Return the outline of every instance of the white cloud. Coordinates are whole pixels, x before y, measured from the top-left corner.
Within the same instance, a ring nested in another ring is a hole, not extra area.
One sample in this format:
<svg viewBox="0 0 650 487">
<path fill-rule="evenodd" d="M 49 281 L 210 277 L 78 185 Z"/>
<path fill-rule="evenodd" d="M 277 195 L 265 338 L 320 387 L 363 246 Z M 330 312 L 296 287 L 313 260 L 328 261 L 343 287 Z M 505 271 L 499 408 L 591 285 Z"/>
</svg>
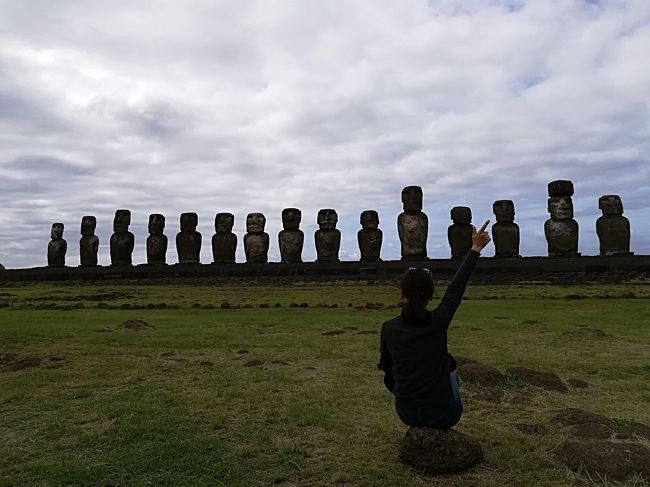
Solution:
<svg viewBox="0 0 650 487">
<path fill-rule="evenodd" d="M 19 2 L 4 2 L 0 19 L 0 195 L 0 261 L 7 267 L 44 265 L 51 222 L 65 222 L 69 265 L 77 262 L 78 227 L 83 214 L 96 214 L 101 242 L 100 263 L 107 264 L 112 215 L 116 208 L 131 208 L 137 244 L 135 262 L 144 262 L 147 214 L 160 212 L 167 216 L 167 235 L 175 236 L 180 212 L 197 211 L 203 238 L 203 261 L 210 261 L 209 244 L 215 212 L 230 211 L 236 215 L 235 232 L 242 238 L 246 213 L 259 210 L 267 214 L 272 260 L 276 260 L 281 208 L 295 206 L 302 209 L 306 259 L 314 259 L 313 236 L 318 208 L 336 207 L 343 236 L 342 256 L 355 257 L 359 212 L 372 207 L 380 212 L 385 260 L 400 257 L 395 225 L 403 185 L 423 185 L 430 222 L 429 255 L 447 257 L 446 231 L 451 206 L 471 205 L 476 221 L 489 217 L 494 199 L 515 199 L 524 255 L 544 255 L 543 226 L 546 214 L 546 184 L 553 179 L 573 179 L 576 187 L 575 204 L 583 254 L 596 254 L 598 245 L 593 233 L 600 194 L 620 193 L 632 223 L 634 251 L 648 254 L 650 208 L 650 66 L 645 60 L 650 38 L 650 4 L 646 1 L 475 1 L 229 2 Z M 244 260 L 241 238 L 238 259 Z M 176 259 L 170 244 L 169 261 Z"/>
</svg>

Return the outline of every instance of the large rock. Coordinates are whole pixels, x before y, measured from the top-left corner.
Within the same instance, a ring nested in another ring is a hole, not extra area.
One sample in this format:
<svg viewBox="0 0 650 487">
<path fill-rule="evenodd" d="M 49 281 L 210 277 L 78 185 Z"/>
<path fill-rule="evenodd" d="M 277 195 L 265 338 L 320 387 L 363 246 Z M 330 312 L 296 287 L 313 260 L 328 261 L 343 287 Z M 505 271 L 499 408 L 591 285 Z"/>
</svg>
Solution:
<svg viewBox="0 0 650 487">
<path fill-rule="evenodd" d="M 481 447 L 474 439 L 457 431 L 420 427 L 411 427 L 406 433 L 400 449 L 400 458 L 403 463 L 412 466 L 429 474 L 441 474 L 461 472 L 470 468 L 479 462 L 482 457 Z"/>
</svg>

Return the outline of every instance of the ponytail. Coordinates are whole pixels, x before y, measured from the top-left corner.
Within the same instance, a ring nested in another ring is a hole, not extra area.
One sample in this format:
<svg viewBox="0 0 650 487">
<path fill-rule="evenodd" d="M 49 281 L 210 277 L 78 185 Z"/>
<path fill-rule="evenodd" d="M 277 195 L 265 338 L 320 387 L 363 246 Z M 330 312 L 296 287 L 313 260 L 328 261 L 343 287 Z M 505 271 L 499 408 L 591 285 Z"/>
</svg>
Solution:
<svg viewBox="0 0 650 487">
<path fill-rule="evenodd" d="M 406 301 L 403 305 L 402 316 L 406 321 L 419 324 L 425 324 L 427 316 L 426 311 L 426 304 L 432 298 L 433 292 L 433 282 L 428 270 L 412 268 L 406 271 L 402 278 L 401 285 L 402 293 Z"/>
</svg>

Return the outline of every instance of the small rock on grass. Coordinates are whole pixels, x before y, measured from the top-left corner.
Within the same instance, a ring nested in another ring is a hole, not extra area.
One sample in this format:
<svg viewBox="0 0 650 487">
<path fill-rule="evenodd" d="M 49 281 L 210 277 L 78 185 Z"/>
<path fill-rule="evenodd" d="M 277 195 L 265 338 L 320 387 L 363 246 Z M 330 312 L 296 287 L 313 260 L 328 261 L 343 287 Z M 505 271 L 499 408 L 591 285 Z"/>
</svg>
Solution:
<svg viewBox="0 0 650 487">
<path fill-rule="evenodd" d="M 482 458 L 481 446 L 472 438 L 454 430 L 446 430 L 418 427 L 412 427 L 407 431 L 400 448 L 400 458 L 403 463 L 414 467 L 428 474 L 441 474 L 462 472 L 477 464 Z"/>
</svg>

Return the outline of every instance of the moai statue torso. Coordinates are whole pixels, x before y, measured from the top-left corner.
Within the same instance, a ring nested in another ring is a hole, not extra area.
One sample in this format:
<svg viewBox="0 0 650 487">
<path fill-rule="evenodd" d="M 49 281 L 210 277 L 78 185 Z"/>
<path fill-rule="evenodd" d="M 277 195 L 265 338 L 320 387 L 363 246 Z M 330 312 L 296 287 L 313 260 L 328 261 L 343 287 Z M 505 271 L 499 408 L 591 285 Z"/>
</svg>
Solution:
<svg viewBox="0 0 650 487">
<path fill-rule="evenodd" d="M 80 265 L 86 267 L 98 266 L 98 254 L 99 238 L 95 235 L 96 223 L 96 216 L 84 216 L 82 219 L 80 232 L 82 236 L 79 243 L 80 247 Z"/>
<path fill-rule="evenodd" d="M 578 224 L 573 218 L 573 206 L 571 197 L 574 191 L 572 181 L 567 181 L 560 180 L 549 183 L 548 188 L 549 195 L 548 204 L 548 208 L 551 218 L 546 221 L 544 226 L 545 234 L 548 245 L 548 253 L 550 257 L 572 257 L 579 256 L 578 249 Z"/>
<path fill-rule="evenodd" d="M 360 223 L 363 227 L 358 233 L 358 241 L 360 252 L 360 261 L 376 262 L 381 261 L 380 255 L 383 237 L 382 231 L 378 229 L 379 221 L 378 213 L 374 210 L 366 210 L 361 213 L 360 218 Z"/>
<path fill-rule="evenodd" d="M 234 224 L 234 215 L 230 213 L 217 213 L 215 219 L 215 233 L 212 238 L 213 263 L 234 263 L 237 244 L 237 237 L 232 231 Z"/>
<path fill-rule="evenodd" d="M 322 209 L 318 211 L 317 221 L 319 228 L 315 233 L 315 243 L 317 255 L 317 262 L 339 262 L 339 257 L 341 235 L 340 231 L 336 228 L 338 217 L 337 212 L 333 209 Z"/>
<path fill-rule="evenodd" d="M 168 244 L 168 239 L 166 235 L 164 235 L 165 221 L 165 217 L 161 214 L 150 214 L 149 217 L 148 227 L 149 235 L 146 242 L 147 258 L 147 264 L 166 264 L 166 255 Z"/>
<path fill-rule="evenodd" d="M 247 232 L 244 238 L 244 246 L 247 263 L 268 263 L 269 235 L 264 232 L 266 220 L 265 216 L 261 213 L 251 213 L 247 215 L 246 226 Z"/>
<path fill-rule="evenodd" d="M 519 253 L 520 237 L 519 226 L 514 223 L 515 210 L 514 209 L 514 203 L 510 200 L 499 200 L 494 202 L 493 207 L 493 211 L 496 217 L 496 222 L 492 227 L 492 236 L 494 241 L 495 253 L 495 257 L 520 257 Z"/>
<path fill-rule="evenodd" d="M 459 259 L 465 257 L 472 246 L 472 238 L 473 228 L 471 223 L 472 217 L 470 207 L 459 206 L 451 209 L 451 218 L 454 223 L 448 227 L 448 239 L 451 250 L 451 259 Z"/>
<path fill-rule="evenodd" d="M 399 238 L 401 243 L 401 252 L 402 260 L 426 260 L 427 256 L 426 246 L 428 233 L 428 218 L 426 214 L 422 212 L 422 203 L 423 195 L 421 187 L 417 186 L 408 186 L 403 189 L 401 194 L 404 212 L 399 215 L 397 222 Z"/>
<path fill-rule="evenodd" d="M 202 239 L 201 234 L 196 230 L 198 223 L 198 215 L 195 213 L 182 213 L 180 217 L 180 231 L 176 236 L 176 244 L 179 264 L 193 264 L 200 263 L 200 254 Z"/>
<path fill-rule="evenodd" d="M 135 239 L 133 234 L 128 231 L 131 219 L 131 212 L 127 209 L 116 210 L 113 224 L 114 232 L 110 239 L 110 245 L 111 265 L 115 266 L 132 265 L 132 254 L 134 247 L 134 243 Z"/>
<path fill-rule="evenodd" d="M 301 221 L 301 211 L 296 208 L 284 208 L 282 214 L 283 230 L 279 232 L 278 238 L 281 258 L 281 262 L 302 262 L 302 253 L 304 241 L 304 233 L 298 228 Z"/>
<path fill-rule="evenodd" d="M 48 250 L 47 255 L 49 267 L 65 267 L 65 257 L 67 249 L 67 242 L 63 239 L 64 223 L 53 223 L 51 229 L 51 240 L 48 245 Z"/>
<path fill-rule="evenodd" d="M 597 234 L 600 242 L 600 256 L 627 255 L 631 255 L 630 248 L 630 224 L 628 219 L 623 216 L 623 206 L 620 196 L 616 195 L 606 195 L 599 198 L 599 208 L 603 211 L 603 216 L 599 217 L 596 223 Z"/>
</svg>

